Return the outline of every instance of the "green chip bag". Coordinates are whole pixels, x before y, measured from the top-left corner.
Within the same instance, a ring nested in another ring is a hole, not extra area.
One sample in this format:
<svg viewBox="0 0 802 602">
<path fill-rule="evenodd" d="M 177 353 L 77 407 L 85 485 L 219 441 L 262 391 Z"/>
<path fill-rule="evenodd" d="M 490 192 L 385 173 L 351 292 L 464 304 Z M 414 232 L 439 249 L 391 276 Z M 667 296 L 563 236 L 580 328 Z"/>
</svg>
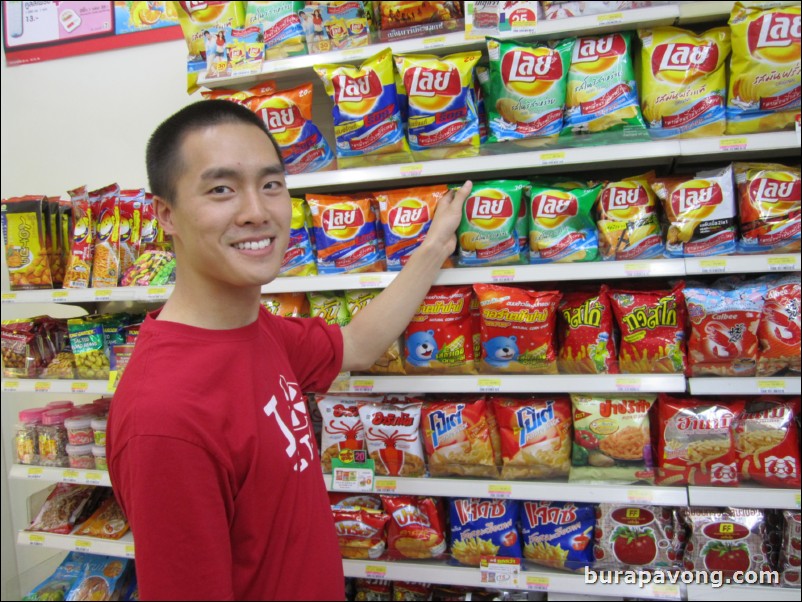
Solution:
<svg viewBox="0 0 802 602">
<path fill-rule="evenodd" d="M 367 372 L 373 374 L 404 374 L 404 368 L 402 358 L 400 340 L 396 339 L 390 346 L 376 361 L 373 365 Z M 354 290 L 346 290 L 344 293 L 348 312 L 351 317 L 355 316 L 358 312 L 365 308 L 371 301 L 381 293 L 381 290 L 375 289 L 358 289 Z"/>
<path fill-rule="evenodd" d="M 348 308 L 345 297 L 341 294 L 332 292 L 309 292 L 307 295 L 310 306 L 310 317 L 322 317 L 329 324 L 336 324 L 342 327 L 348 324 L 352 318 Z"/>
<path fill-rule="evenodd" d="M 598 235 L 592 215 L 593 208 L 602 186 L 567 188 L 562 185 L 549 185 L 533 182 L 530 192 L 529 230 L 530 264 L 562 262 L 594 261 L 598 259 Z"/>
</svg>

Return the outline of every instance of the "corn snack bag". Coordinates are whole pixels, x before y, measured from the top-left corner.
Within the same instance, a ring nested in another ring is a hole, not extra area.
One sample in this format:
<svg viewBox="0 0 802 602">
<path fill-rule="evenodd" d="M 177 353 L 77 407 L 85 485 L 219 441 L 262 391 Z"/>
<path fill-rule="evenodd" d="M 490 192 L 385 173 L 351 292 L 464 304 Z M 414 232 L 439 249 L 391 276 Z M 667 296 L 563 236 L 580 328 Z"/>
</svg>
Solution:
<svg viewBox="0 0 802 602">
<path fill-rule="evenodd" d="M 46 228 L 44 212 L 44 206 L 47 202 L 45 197 L 31 195 L 2 200 L 2 227 L 10 285 L 12 290 L 53 288 L 53 284 L 46 237 Z"/>
<path fill-rule="evenodd" d="M 516 227 L 524 190 L 528 182 L 520 180 L 495 180 L 474 183 L 470 194 L 464 203 L 462 220 L 458 229 L 458 260 L 460 265 L 468 267 L 516 263 L 520 261 L 519 239 Z"/>
<path fill-rule="evenodd" d="M 404 364 L 406 374 L 470 374 L 475 373 L 474 363 L 472 321 L 470 310 L 471 286 L 448 287 L 442 286 L 432 286 L 420 307 L 405 331 L 404 347 L 405 351 Z"/>
<path fill-rule="evenodd" d="M 94 200 L 95 234 L 95 245 L 92 275 L 92 286 L 96 288 L 116 287 L 120 274 L 119 243 L 119 200 L 120 188 L 116 183 L 90 193 L 90 200 Z"/>
<path fill-rule="evenodd" d="M 362 422 L 367 447 L 370 456 L 375 462 L 375 474 L 382 475 L 413 477 L 423 476 L 425 471 L 423 448 L 419 430 L 422 402 L 417 401 L 409 403 L 364 404 L 359 407 L 359 415 Z"/>
<path fill-rule="evenodd" d="M 602 187 L 600 184 L 593 187 L 568 188 L 564 185 L 550 186 L 533 182 L 530 192 L 529 232 L 530 264 L 559 262 L 596 261 L 599 255 L 599 246 L 597 230 L 592 215 L 592 211 Z"/>
<path fill-rule="evenodd" d="M 144 189 L 120 191 L 119 206 L 119 237 L 120 277 L 124 274 L 134 263 L 139 256 L 141 219 L 141 208 L 145 193 Z"/>
<path fill-rule="evenodd" d="M 738 194 L 738 214 L 740 222 L 740 238 L 737 250 L 742 253 L 784 253 L 799 252 L 802 226 L 801 210 L 802 206 L 802 183 L 800 179 L 800 169 L 776 164 L 754 163 L 735 163 L 734 168 Z"/>
<path fill-rule="evenodd" d="M 521 512 L 521 530 L 524 558 L 538 565 L 566 570 L 579 571 L 592 566 L 594 561 L 593 552 L 593 533 L 596 521 L 594 505 L 586 503 L 535 501 L 523 501 Z"/>
<path fill-rule="evenodd" d="M 738 474 L 741 480 L 753 480 L 764 486 L 800 489 L 800 460 L 798 427 L 791 404 L 780 400 L 763 398 L 747 402 L 746 409 L 740 415 L 734 425 L 735 449 L 738 455 Z"/>
<path fill-rule="evenodd" d="M 171 2 L 178 16 L 178 20 L 187 43 L 189 55 L 203 57 L 209 65 L 218 53 L 225 57 L 225 46 L 218 50 L 217 37 L 220 32 L 225 33 L 226 28 L 239 28 L 243 26 L 245 19 L 245 2 L 236 1 L 230 2 L 213 0 L 206 2 Z"/>
<path fill-rule="evenodd" d="M 340 451 L 347 450 L 361 450 L 366 449 L 364 429 L 359 414 L 359 407 L 367 400 L 327 395 L 323 395 L 316 398 L 319 410 L 322 416 L 321 451 L 321 461 L 324 472 L 329 473 L 332 469 L 332 458 L 339 458 Z"/>
<path fill-rule="evenodd" d="M 380 243 L 375 214 L 372 208 L 372 198 L 368 195 L 337 196 L 316 194 L 308 194 L 306 199 L 312 215 L 313 229 L 316 245 L 318 272 L 324 274 L 376 271 L 383 271 L 385 267 L 385 255 Z"/>
<path fill-rule="evenodd" d="M 450 503 L 451 546 L 452 559 L 460 564 L 479 567 L 482 556 L 498 556 L 516 558 L 521 558 L 521 548 L 517 530 L 520 507 L 520 502 L 516 500 L 469 498 L 451 498 Z"/>
<path fill-rule="evenodd" d="M 398 559 L 425 559 L 442 557 L 447 548 L 445 530 L 446 526 L 445 511 L 442 498 L 418 496 L 399 496 L 381 495 L 384 510 L 391 516 L 388 527 L 388 557 Z"/>
<path fill-rule="evenodd" d="M 305 200 L 298 198 L 291 198 L 292 213 L 289 244 L 285 252 L 279 274 L 281 276 L 308 276 L 317 274 L 317 267 L 315 261 L 315 256 L 306 222 L 306 215 Z"/>
<path fill-rule="evenodd" d="M 757 376 L 770 376 L 784 370 L 799 374 L 802 369 L 800 355 L 800 323 L 802 319 L 800 311 L 801 299 L 801 290 L 799 274 L 766 280 L 767 289 L 758 331 L 759 347 L 758 353 Z"/>
<path fill-rule="evenodd" d="M 545 143 L 557 137 L 563 126 L 563 114 L 571 55 L 576 38 L 568 38 L 555 42 L 526 44 L 507 40 L 488 38 L 489 68 L 489 80 L 484 88 L 491 142 L 532 138 L 542 138 L 535 144 Z"/>
<path fill-rule="evenodd" d="M 345 299 L 344 295 L 337 293 L 320 291 L 318 292 L 308 292 L 307 297 L 309 301 L 310 317 L 321 317 L 328 325 L 336 324 L 340 326 L 345 326 L 350 322 L 351 318 Z"/>
<path fill-rule="evenodd" d="M 561 374 L 614 374 L 619 372 L 613 326 L 614 318 L 607 285 L 602 285 L 598 292 L 571 291 L 565 294 L 559 306 L 558 336 L 559 342 L 558 369 Z"/>
<path fill-rule="evenodd" d="M 317 65 L 313 67 L 323 82 L 326 90 L 334 104 L 332 112 L 338 157 L 359 157 L 370 155 L 405 153 L 409 150 L 404 134 L 397 97 L 391 49 L 387 48 L 368 59 L 359 68 L 349 65 Z"/>
<path fill-rule="evenodd" d="M 372 367 L 366 371 L 373 374 L 404 374 L 404 368 L 402 358 L 400 339 L 396 339 L 391 345 L 375 362 Z M 352 317 L 371 302 L 381 291 L 377 289 L 357 289 L 344 291 L 347 306 L 349 313 Z"/>
<path fill-rule="evenodd" d="M 371 41 L 371 35 L 369 18 L 370 14 L 365 2 L 359 1 L 334 1 L 330 2 L 308 2 L 299 15 L 302 27 L 305 32 L 309 54 L 315 54 L 369 45 Z"/>
<path fill-rule="evenodd" d="M 245 26 L 261 26 L 263 30 L 265 56 L 268 60 L 285 58 L 291 56 L 306 54 L 306 42 L 303 28 L 298 14 L 305 4 L 301 1 L 281 1 L 277 2 L 255 1 L 246 2 Z"/>
<path fill-rule="evenodd" d="M 557 374 L 557 357 L 555 339 L 557 308 L 562 294 L 558 291 L 533 291 L 510 287 L 488 284 L 475 284 L 474 288 L 480 304 L 482 344 L 481 372 L 500 373 Z"/>
<path fill-rule="evenodd" d="M 262 295 L 260 302 L 268 311 L 274 315 L 286 317 L 310 317 L 310 306 L 306 294 L 301 292 L 288 292 Z"/>
<path fill-rule="evenodd" d="M 596 223 L 599 236 L 599 250 L 602 260 L 616 260 L 645 259 L 661 256 L 665 249 L 658 212 L 658 202 L 650 184 L 654 178 L 654 171 L 643 175 L 630 177 L 617 182 L 608 182 L 601 191 L 596 207 L 597 218 Z"/>
<path fill-rule="evenodd" d="M 730 33 L 728 28 L 722 27 L 711 29 L 699 35 L 687 30 L 667 26 L 637 31 L 642 42 L 641 63 L 641 106 L 652 137 L 660 139 L 678 137 L 687 138 L 723 135 L 725 126 L 725 102 L 726 86 L 725 63 L 730 50 Z"/>
<path fill-rule="evenodd" d="M 443 158 L 461 156 L 460 148 L 470 154 L 475 154 L 479 146 L 479 128 L 473 88 L 473 68 L 481 57 L 480 50 L 439 57 L 428 55 L 399 55 L 394 57 L 396 66 L 403 80 L 408 107 L 407 134 L 411 151 L 425 151 L 424 156 L 430 158 Z M 439 147 L 450 147 L 440 152 Z"/>
<path fill-rule="evenodd" d="M 756 3 L 736 2 L 729 20 L 732 36 L 732 52 L 727 109 L 727 134 L 738 134 L 793 129 L 795 118 L 800 112 L 800 7 L 798 3 L 782 6 L 772 6 L 768 3 Z"/>
</svg>

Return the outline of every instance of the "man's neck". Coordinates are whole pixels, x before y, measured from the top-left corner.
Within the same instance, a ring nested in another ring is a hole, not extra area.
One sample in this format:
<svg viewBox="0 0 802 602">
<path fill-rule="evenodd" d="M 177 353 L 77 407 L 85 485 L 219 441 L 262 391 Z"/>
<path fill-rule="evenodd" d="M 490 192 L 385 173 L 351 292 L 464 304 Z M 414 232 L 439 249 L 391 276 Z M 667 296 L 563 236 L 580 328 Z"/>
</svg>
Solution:
<svg viewBox="0 0 802 602">
<path fill-rule="evenodd" d="M 252 290 L 208 290 L 212 287 L 187 286 L 186 281 L 182 287 L 180 277 L 173 292 L 158 317 L 159 320 L 165 320 L 211 330 L 228 330 L 246 326 L 254 322 L 258 316 L 260 293 L 260 287 L 256 287 Z"/>
</svg>

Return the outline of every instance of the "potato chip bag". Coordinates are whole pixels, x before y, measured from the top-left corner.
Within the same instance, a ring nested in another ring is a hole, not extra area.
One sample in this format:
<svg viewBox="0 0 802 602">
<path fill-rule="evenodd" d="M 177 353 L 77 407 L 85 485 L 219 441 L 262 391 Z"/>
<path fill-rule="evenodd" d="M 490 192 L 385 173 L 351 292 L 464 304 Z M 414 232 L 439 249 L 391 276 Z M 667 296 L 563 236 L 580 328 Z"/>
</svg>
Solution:
<svg viewBox="0 0 802 602">
<path fill-rule="evenodd" d="M 120 267 L 119 272 L 121 276 L 133 265 L 139 255 L 141 219 L 141 208 L 145 193 L 144 189 L 120 190 L 119 205 L 119 249 Z"/>
<path fill-rule="evenodd" d="M 285 317 L 302 317 L 306 318 L 310 317 L 310 308 L 309 301 L 306 294 L 302 292 L 289 292 L 283 293 L 265 294 L 261 296 L 260 302 L 268 311 L 274 315 Z"/>
<path fill-rule="evenodd" d="M 332 112 L 338 157 L 360 157 L 366 155 L 405 153 L 409 150 L 404 133 L 397 97 L 393 68 L 392 51 L 388 48 L 365 61 L 360 68 L 349 65 L 317 65 L 313 67 L 323 82 L 327 93 L 334 103 Z"/>
<path fill-rule="evenodd" d="M 521 558 L 521 547 L 517 529 L 520 507 L 519 500 L 468 498 L 451 498 L 450 503 L 451 550 L 453 561 L 460 564 L 479 567 L 482 556 L 493 556 Z"/>
<path fill-rule="evenodd" d="M 598 233 L 592 216 L 592 212 L 601 188 L 600 184 L 593 187 L 568 188 L 561 185 L 554 186 L 533 182 L 530 191 L 529 232 L 530 264 L 562 262 L 594 261 L 598 259 L 599 251 Z"/>
<path fill-rule="evenodd" d="M 518 140 L 529 138 L 547 138 L 541 144 L 557 137 L 563 126 L 563 112 L 571 54 L 576 38 L 567 38 L 559 41 L 528 44 L 507 40 L 488 38 L 489 66 L 489 80 L 484 88 L 490 132 L 489 141 Z"/>
<path fill-rule="evenodd" d="M 51 268 L 48 258 L 48 250 L 46 238 L 46 226 L 43 214 L 44 207 L 47 203 L 46 197 L 31 195 L 2 200 L 0 215 L 8 270 L 9 282 L 12 290 L 53 288 Z M 78 249 L 68 272 L 64 287 L 86 288 L 89 276 L 88 265 L 85 273 L 73 273 L 73 266 L 78 266 Z M 77 198 L 71 193 L 74 205 Z M 91 247 L 88 252 L 91 260 Z M 79 276 L 82 281 L 78 286 Z"/>
<path fill-rule="evenodd" d="M 651 185 L 655 172 L 645 174 L 607 183 L 600 193 L 596 207 L 596 222 L 599 238 L 599 250 L 602 260 L 617 260 L 644 259 L 662 256 L 665 249 L 658 211 L 658 202 Z"/>
<path fill-rule="evenodd" d="M 555 291 L 533 291 L 510 287 L 488 284 L 477 284 L 473 287 L 479 300 L 481 316 L 482 351 L 481 372 L 500 373 L 557 374 L 557 357 L 555 339 L 557 309 L 562 293 Z"/>
<path fill-rule="evenodd" d="M 188 54 L 209 60 L 208 54 L 213 53 L 215 46 L 214 40 L 219 32 L 225 32 L 226 28 L 241 28 L 245 22 L 246 2 L 236 1 L 232 2 L 212 0 L 207 2 L 170 2 L 174 7 L 188 47 Z"/>
<path fill-rule="evenodd" d="M 593 566 L 593 534 L 596 521 L 594 504 L 584 503 L 545 501 L 523 501 L 521 513 L 521 530 L 524 558 L 538 565 L 566 570 L 579 571 Z"/>
<path fill-rule="evenodd" d="M 273 80 L 265 80 L 245 90 L 217 88 L 212 90 L 205 90 L 201 91 L 201 95 L 207 100 L 217 99 L 230 100 L 237 102 L 246 100 L 252 96 L 271 95 L 277 93 L 277 83 Z"/>
<path fill-rule="evenodd" d="M 613 316 L 608 287 L 603 284 L 598 292 L 573 291 L 565 294 L 559 305 L 558 335 L 559 341 L 558 370 L 564 374 L 613 374 L 618 373 L 616 346 L 613 329 Z"/>
<path fill-rule="evenodd" d="M 333 292 L 318 291 L 306 293 L 309 303 L 310 317 L 321 317 L 328 325 L 336 324 L 342 327 L 346 325 L 350 322 L 351 318 L 344 295 Z"/>
<path fill-rule="evenodd" d="M 463 205 L 463 217 L 457 232 L 458 238 L 458 261 L 460 265 L 468 267 L 516 263 L 520 262 L 520 254 L 517 224 L 524 189 L 529 183 L 521 180 L 495 180 L 474 183 L 470 194 Z"/>
<path fill-rule="evenodd" d="M 735 450 L 738 455 L 738 474 L 741 480 L 752 480 L 764 486 L 800 489 L 800 479 L 799 433 L 791 403 L 776 399 L 760 398 L 747 403 L 745 411 L 741 413 L 734 425 Z"/>
<path fill-rule="evenodd" d="M 248 1 L 246 5 L 245 26 L 260 26 L 263 30 L 265 58 L 269 60 L 285 58 L 291 56 L 306 54 L 306 42 L 303 28 L 298 13 L 304 6 L 303 1 Z"/>
<path fill-rule="evenodd" d="M 375 362 L 372 367 L 366 371 L 375 374 L 404 374 L 400 339 L 396 339 L 387 350 Z M 344 291 L 347 306 L 350 316 L 354 316 L 371 302 L 376 297 L 380 294 L 381 290 L 377 289 L 357 289 Z"/>
<path fill-rule="evenodd" d="M 736 134 L 793 129 L 795 118 L 800 112 L 800 7 L 798 3 L 779 7 L 762 6 L 758 3 L 748 3 L 736 2 L 729 20 L 732 36 L 732 52 L 727 109 L 727 133 Z"/>
<path fill-rule="evenodd" d="M 305 32 L 309 54 L 325 53 L 331 51 L 366 46 L 371 43 L 370 21 L 371 17 L 369 10 L 364 1 L 348 1 L 308 2 L 299 14 L 302 27 Z"/>
<path fill-rule="evenodd" d="M 425 559 L 442 557 L 447 548 L 445 533 L 446 524 L 444 507 L 442 498 L 418 496 L 398 496 L 382 495 L 381 499 L 385 510 L 390 516 L 387 539 L 388 545 L 388 557 L 394 559 Z"/>
<path fill-rule="evenodd" d="M 282 261 L 282 265 L 279 272 L 279 276 L 308 276 L 317 274 L 314 251 L 312 247 L 311 239 L 306 224 L 306 211 L 304 199 L 292 198 L 292 214 L 290 228 L 290 239 Z"/>
<path fill-rule="evenodd" d="M 332 508 L 335 531 L 337 534 L 340 551 L 343 558 L 362 559 L 377 559 L 383 555 L 386 547 L 386 540 L 385 529 L 390 516 L 381 511 L 362 508 Z"/>
<path fill-rule="evenodd" d="M 801 243 L 802 217 L 800 217 L 802 206 L 802 182 L 800 178 L 800 169 L 769 163 L 734 163 L 735 179 L 738 191 L 738 214 L 740 222 L 740 239 L 738 243 L 738 251 L 742 253 L 785 253 L 800 252 Z"/>
<path fill-rule="evenodd" d="M 759 347 L 758 353 L 757 376 L 770 376 L 787 369 L 798 375 L 802 369 L 800 342 L 802 338 L 800 327 L 802 319 L 800 311 L 802 288 L 799 273 L 766 280 L 767 289 L 758 331 Z"/>
<path fill-rule="evenodd" d="M 402 78 L 408 104 L 407 135 L 411 151 L 425 151 L 423 158 L 446 158 L 466 155 L 461 150 L 474 155 L 479 147 L 479 129 L 476 105 L 473 93 L 473 68 L 481 57 L 481 51 L 472 51 L 441 57 L 426 55 L 398 55 L 394 57 L 397 69 Z M 439 147 L 450 147 L 447 151 Z"/>
<path fill-rule="evenodd" d="M 666 221 L 668 225 L 665 252 L 666 257 L 692 257 L 734 253 L 736 249 L 736 207 L 731 165 L 719 170 L 700 172 L 693 179 L 669 178 L 652 181 L 651 187 L 662 202 Z"/>
<path fill-rule="evenodd" d="M 725 104 L 726 84 L 725 63 L 730 50 L 730 33 L 727 27 L 714 28 L 698 35 L 690 31 L 674 27 L 667 26 L 637 31 L 642 42 L 641 63 L 641 106 L 652 137 L 660 139 L 677 137 L 688 138 L 723 135 L 725 126 Z"/>
<path fill-rule="evenodd" d="M 375 474 L 382 475 L 413 477 L 423 476 L 425 472 L 424 455 L 420 433 L 421 401 L 399 403 L 364 404 L 359 407 L 359 413 L 365 435 L 366 444 L 370 457 L 375 463 Z"/>
</svg>

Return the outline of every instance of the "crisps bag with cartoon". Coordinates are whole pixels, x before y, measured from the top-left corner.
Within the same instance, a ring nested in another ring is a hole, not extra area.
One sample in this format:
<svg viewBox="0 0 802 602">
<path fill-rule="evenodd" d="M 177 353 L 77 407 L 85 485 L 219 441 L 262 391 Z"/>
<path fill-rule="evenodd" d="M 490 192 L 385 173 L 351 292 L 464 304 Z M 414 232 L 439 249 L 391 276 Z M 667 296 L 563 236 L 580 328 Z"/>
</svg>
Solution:
<svg viewBox="0 0 802 602">
<path fill-rule="evenodd" d="M 785 370 L 798 374 L 802 371 L 802 361 L 800 348 L 802 315 L 800 309 L 802 298 L 799 272 L 778 278 L 770 278 L 766 280 L 767 289 L 758 331 L 759 347 L 758 353 L 757 376 L 770 376 Z"/>
<path fill-rule="evenodd" d="M 594 504 L 585 503 L 537 501 L 523 501 L 521 512 L 521 534 L 523 541 L 523 555 L 525 559 L 542 566 L 571 571 L 580 571 L 593 566 L 593 534 L 596 521 Z"/>
<path fill-rule="evenodd" d="M 607 285 L 602 285 L 598 292 L 573 291 L 565 294 L 560 303 L 558 313 L 558 327 L 559 347 L 558 364 L 559 372 L 565 374 L 615 374 L 619 372 L 617 359 L 616 342 L 613 330 L 613 313 Z"/>
<path fill-rule="evenodd" d="M 306 41 L 298 12 L 303 8 L 304 3 L 300 1 L 248 1 L 245 20 L 246 27 L 256 25 L 262 27 L 265 53 L 265 58 L 269 60 L 286 58 L 286 57 L 306 54 Z"/>
<path fill-rule="evenodd" d="M 682 293 L 684 282 L 680 282 L 670 290 L 639 291 L 635 290 L 613 290 L 610 294 L 614 313 L 621 336 L 619 355 L 619 366 L 622 373 L 668 373 L 685 374 L 687 369 L 687 359 L 685 335 L 686 310 L 684 297 Z"/>
<path fill-rule="evenodd" d="M 735 163 L 734 168 L 738 194 L 738 215 L 740 222 L 740 237 L 737 250 L 742 253 L 786 253 L 799 252 L 802 247 L 801 241 L 802 221 L 802 182 L 800 178 L 800 169 L 777 164 L 765 163 Z"/>
<path fill-rule="evenodd" d="M 800 113 L 801 86 L 800 81 L 800 7 L 798 3 L 782 6 L 762 6 L 758 3 L 746 3 L 736 2 L 728 22 L 732 32 L 732 52 L 727 109 L 727 134 L 738 134 L 793 129 L 796 116 Z"/>
<path fill-rule="evenodd" d="M 401 343 L 399 337 L 390 346 L 374 363 L 366 372 L 373 374 L 404 374 L 404 369 L 401 350 Z M 376 289 L 357 289 L 344 291 L 347 306 L 349 314 L 353 317 L 379 295 L 382 290 Z"/>
<path fill-rule="evenodd" d="M 489 80 L 483 88 L 490 132 L 489 140 L 493 142 L 537 138 L 535 145 L 544 144 L 556 139 L 563 126 L 563 114 L 571 55 L 576 38 L 569 38 L 558 41 L 528 44 L 492 38 L 487 38 L 489 58 Z"/>
<path fill-rule="evenodd" d="M 325 395 L 317 396 L 316 402 L 322 417 L 322 426 L 320 454 L 323 471 L 329 473 L 332 469 L 332 459 L 339 458 L 340 452 L 346 450 L 354 451 L 366 449 L 364 429 L 359 414 L 359 407 L 367 401 L 363 399 Z"/>
<path fill-rule="evenodd" d="M 554 186 L 533 182 L 530 191 L 529 231 L 530 263 L 534 264 L 558 262 L 570 262 L 597 261 L 599 254 L 599 246 L 597 230 L 592 215 L 593 208 L 601 190 L 601 184 L 592 187 L 568 188 L 560 185 Z"/>
<path fill-rule="evenodd" d="M 479 131 L 477 111 L 473 94 L 473 68 L 481 57 L 480 50 L 441 57 L 429 55 L 399 55 L 394 57 L 397 69 L 402 78 L 408 105 L 407 135 L 411 151 L 422 152 L 421 158 L 446 158 L 476 154 L 479 146 Z"/>
<path fill-rule="evenodd" d="M 388 550 L 388 557 L 394 559 L 426 559 L 442 557 L 447 550 L 445 511 L 442 498 L 418 496 L 398 496 L 382 495 L 381 498 L 384 509 L 390 516 L 387 536 Z"/>
<path fill-rule="evenodd" d="M 594 565 L 606 569 L 625 569 L 660 570 L 680 568 L 681 550 L 680 533 L 684 534 L 683 526 L 679 524 L 672 508 L 645 504 L 635 505 L 624 505 L 612 503 L 601 503 L 596 508 L 596 524 L 594 532 Z"/>
<path fill-rule="evenodd" d="M 725 63 L 730 51 L 730 32 L 728 27 L 715 28 L 698 35 L 688 30 L 668 26 L 637 31 L 642 42 L 641 61 L 641 107 L 652 137 L 659 139 L 679 137 L 684 138 L 719 136 L 724 134 L 726 86 Z"/>
<path fill-rule="evenodd" d="M 279 274 L 281 276 L 308 276 L 317 274 L 317 267 L 315 261 L 315 257 L 309 233 L 306 226 L 306 212 L 304 199 L 292 198 L 292 215 L 290 227 L 290 237 L 287 249 L 285 252 Z"/>
<path fill-rule="evenodd" d="M 423 476 L 425 472 L 424 455 L 420 432 L 421 402 L 416 401 L 409 403 L 364 404 L 358 409 L 370 457 L 375 463 L 375 474 L 380 475 L 415 477 Z"/>
<path fill-rule="evenodd" d="M 665 248 L 658 211 L 658 202 L 650 184 L 654 178 L 654 171 L 645 174 L 607 183 L 600 193 L 596 207 L 596 222 L 599 238 L 599 250 L 602 260 L 618 260 L 647 259 L 662 256 Z"/>
<path fill-rule="evenodd" d="M 406 153 L 409 149 L 404 134 L 397 97 L 391 50 L 388 48 L 368 59 L 359 68 L 349 65 L 317 65 L 313 67 L 323 82 L 327 93 L 334 103 L 332 112 L 338 157 L 361 157 L 367 155 Z"/>
<path fill-rule="evenodd" d="M 519 241 L 516 227 L 524 189 L 529 183 L 521 180 L 496 180 L 474 183 L 470 194 L 463 205 L 463 216 L 457 231 L 458 241 L 458 261 L 461 266 L 468 267 L 519 263 L 520 259 Z"/>
<path fill-rule="evenodd" d="M 404 367 L 407 374 L 475 374 L 473 347 L 472 319 L 470 310 L 471 294 L 471 286 L 448 287 L 444 286 L 432 286 L 405 331 L 404 350 L 405 350 Z"/>
<path fill-rule="evenodd" d="M 565 112 L 565 128 L 562 133 L 577 135 L 604 132 L 621 132 L 620 138 L 627 141 L 649 139 L 641 112 L 631 55 L 631 42 L 632 32 L 621 32 L 600 36 L 578 38 L 574 47 L 568 79 Z"/>
<path fill-rule="evenodd" d="M 736 249 L 736 207 L 731 165 L 719 170 L 700 172 L 692 179 L 669 178 L 653 180 L 651 186 L 663 205 L 667 226 L 665 256 L 673 258 L 716 255 L 734 253 Z"/>
<path fill-rule="evenodd" d="M 480 566 L 481 556 L 493 556 L 521 558 L 521 547 L 517 529 L 520 509 L 520 502 L 516 500 L 469 498 L 452 498 L 450 502 L 451 554 L 454 562 L 469 566 Z"/>
<path fill-rule="evenodd" d="M 312 84 L 304 84 L 291 90 L 279 91 L 271 95 L 257 95 L 243 101 L 253 112 L 260 116 L 279 146 L 285 163 L 286 173 L 293 174 L 336 169 L 336 162 L 330 147 L 318 128 L 312 121 Z"/>
<path fill-rule="evenodd" d="M 533 291 L 510 287 L 488 284 L 477 284 L 473 287 L 479 300 L 481 320 L 481 334 L 482 352 L 480 373 L 497 373 L 557 374 L 557 357 L 555 339 L 557 308 L 562 294 L 558 291 Z"/>
</svg>

